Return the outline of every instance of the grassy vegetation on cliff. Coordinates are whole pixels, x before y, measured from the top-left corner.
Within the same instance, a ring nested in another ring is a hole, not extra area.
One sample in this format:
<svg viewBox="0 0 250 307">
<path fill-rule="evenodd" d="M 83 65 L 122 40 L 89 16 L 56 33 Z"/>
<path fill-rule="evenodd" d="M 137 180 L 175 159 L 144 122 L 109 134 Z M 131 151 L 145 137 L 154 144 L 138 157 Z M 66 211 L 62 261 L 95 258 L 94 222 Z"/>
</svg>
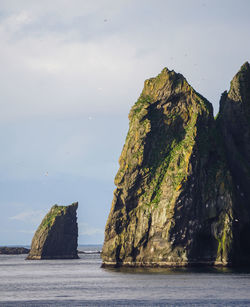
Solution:
<svg viewBox="0 0 250 307">
<path fill-rule="evenodd" d="M 41 223 L 39 227 L 39 230 L 46 228 L 50 229 L 54 223 L 57 216 L 63 215 L 66 214 L 67 208 L 67 206 L 62 206 L 54 205 L 49 212 L 44 218 Z"/>
</svg>

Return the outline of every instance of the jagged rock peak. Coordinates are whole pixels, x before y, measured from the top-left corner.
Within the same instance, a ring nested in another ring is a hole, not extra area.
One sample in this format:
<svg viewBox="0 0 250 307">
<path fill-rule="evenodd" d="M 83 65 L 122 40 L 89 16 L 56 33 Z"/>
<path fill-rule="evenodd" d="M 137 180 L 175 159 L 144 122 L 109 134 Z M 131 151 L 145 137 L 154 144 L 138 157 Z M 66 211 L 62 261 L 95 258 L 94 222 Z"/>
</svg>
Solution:
<svg viewBox="0 0 250 307">
<path fill-rule="evenodd" d="M 246 61 L 241 67 L 239 71 L 234 77 L 231 82 L 231 84 L 230 89 L 227 97 L 235 102 L 244 102 L 250 105 L 250 64 Z"/>
<path fill-rule="evenodd" d="M 157 102 L 169 102 L 166 99 L 173 104 L 177 101 L 178 95 L 182 95 L 180 94 L 183 93 L 191 95 L 193 94 L 200 98 L 195 101 L 203 104 L 205 103 L 207 108 L 212 112 L 212 105 L 203 97 L 194 90 L 189 84 L 182 74 L 176 72 L 165 67 L 160 74 L 153 78 L 145 80 L 143 90 L 137 102 L 132 109 L 130 113 L 129 118 L 135 113 L 138 113 L 141 108 L 145 109 L 151 104 Z"/>
<path fill-rule="evenodd" d="M 32 241 L 31 248 L 30 252 L 27 259 L 78 259 L 77 251 L 78 229 L 76 212 L 78 207 L 78 201 L 68 206 L 62 206 L 54 205 L 42 221 L 35 234 Z"/>
</svg>

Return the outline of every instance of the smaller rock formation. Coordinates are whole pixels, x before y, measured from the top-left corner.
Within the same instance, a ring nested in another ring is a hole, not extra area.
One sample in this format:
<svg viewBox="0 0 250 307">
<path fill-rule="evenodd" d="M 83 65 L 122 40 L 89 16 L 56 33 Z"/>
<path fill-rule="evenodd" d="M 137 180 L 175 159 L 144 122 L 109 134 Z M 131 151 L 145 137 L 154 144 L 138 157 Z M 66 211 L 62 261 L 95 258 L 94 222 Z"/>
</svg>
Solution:
<svg viewBox="0 0 250 307">
<path fill-rule="evenodd" d="M 23 254 L 28 254 L 30 250 L 26 248 L 22 247 L 0 247 L 0 254 L 12 255 Z"/>
<path fill-rule="evenodd" d="M 78 259 L 77 248 L 78 233 L 78 229 L 76 211 L 78 207 L 78 203 L 77 202 L 67 206 L 62 206 L 54 205 L 49 212 L 42 221 L 33 238 L 30 252 L 27 258 L 28 260 L 51 259 Z"/>
</svg>

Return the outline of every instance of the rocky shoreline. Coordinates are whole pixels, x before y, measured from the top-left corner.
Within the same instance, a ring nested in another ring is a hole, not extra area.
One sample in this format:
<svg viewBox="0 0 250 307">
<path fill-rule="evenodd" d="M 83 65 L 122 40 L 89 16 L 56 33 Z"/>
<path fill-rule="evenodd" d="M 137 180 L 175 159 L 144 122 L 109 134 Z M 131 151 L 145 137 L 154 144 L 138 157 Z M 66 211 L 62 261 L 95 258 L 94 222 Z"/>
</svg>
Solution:
<svg viewBox="0 0 250 307">
<path fill-rule="evenodd" d="M 7 247 L 0 247 L 0 255 L 14 255 L 25 254 L 29 254 L 30 250 L 30 249 L 22 247 L 9 247 L 5 246 Z M 77 253 L 78 254 L 101 254 L 101 251 L 82 251 L 78 250 Z M 42 259 L 38 257 L 35 259 L 39 260 Z M 66 259 L 70 258 L 68 256 L 64 258 Z M 58 259 L 63 259 L 60 257 L 58 257 Z M 43 259 L 47 259 L 46 258 L 43 258 Z M 48 259 L 50 259 L 51 258 L 47 258 Z"/>
</svg>

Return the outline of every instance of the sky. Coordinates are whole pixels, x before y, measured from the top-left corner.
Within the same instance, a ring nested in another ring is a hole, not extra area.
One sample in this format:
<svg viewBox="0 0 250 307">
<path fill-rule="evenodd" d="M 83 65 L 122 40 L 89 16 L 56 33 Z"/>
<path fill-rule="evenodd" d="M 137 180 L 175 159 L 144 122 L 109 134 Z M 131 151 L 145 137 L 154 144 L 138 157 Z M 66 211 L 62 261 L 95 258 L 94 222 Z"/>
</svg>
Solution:
<svg viewBox="0 0 250 307">
<path fill-rule="evenodd" d="M 79 202 L 78 216 L 79 244 L 99 244 L 103 242 L 105 225 L 111 205 L 114 188 L 114 178 L 119 166 L 118 161 L 128 129 L 128 113 L 142 91 L 144 80 L 157 75 L 165 67 L 182 73 L 193 87 L 213 104 L 215 116 L 218 111 L 220 97 L 222 92 L 229 89 L 230 81 L 243 63 L 250 60 L 250 1 L 245 0 L 57 0 L 0 0 L 0 142 L 1 146 L 0 161 L 0 245 L 29 245 L 36 229 L 53 204 L 68 205 L 75 201 Z"/>
</svg>

